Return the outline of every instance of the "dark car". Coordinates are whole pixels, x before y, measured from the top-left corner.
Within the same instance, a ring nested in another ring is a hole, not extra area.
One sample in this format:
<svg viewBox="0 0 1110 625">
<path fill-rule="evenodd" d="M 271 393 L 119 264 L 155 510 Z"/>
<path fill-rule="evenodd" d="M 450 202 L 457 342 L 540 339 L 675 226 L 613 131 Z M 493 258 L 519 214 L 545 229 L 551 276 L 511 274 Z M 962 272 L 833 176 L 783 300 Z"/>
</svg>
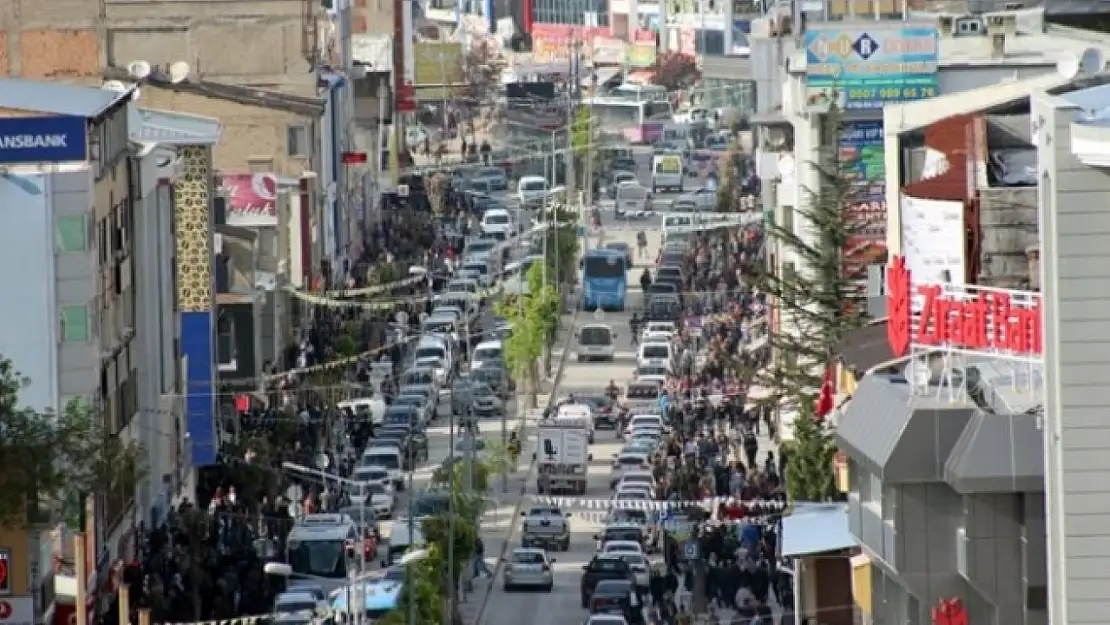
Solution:
<svg viewBox="0 0 1110 625">
<path fill-rule="evenodd" d="M 624 581 L 630 590 L 634 582 L 634 575 L 628 563 L 618 555 L 606 554 L 596 554 L 589 563 L 583 566 L 580 595 L 582 608 L 591 607 L 591 599 L 600 583 L 606 581 Z"/>
<path fill-rule="evenodd" d="M 603 395 L 590 395 L 586 396 L 576 397 L 577 401 L 591 406 L 595 415 L 595 427 L 598 429 L 616 429 L 618 424 L 619 408 L 611 398 Z"/>
<path fill-rule="evenodd" d="M 603 248 L 621 254 L 625 260 L 625 268 L 632 268 L 633 260 L 631 249 L 627 243 L 621 242 L 606 242 L 603 246 Z"/>
<path fill-rule="evenodd" d="M 396 445 L 402 453 L 402 460 L 406 470 L 410 470 L 410 459 L 416 463 L 427 461 L 429 453 L 428 439 L 426 433 L 422 428 L 402 425 L 386 425 L 374 438 L 375 445 Z"/>
<path fill-rule="evenodd" d="M 632 617 L 631 595 L 634 591 L 633 582 L 627 579 L 601 580 L 596 586 L 591 596 L 588 607 L 591 614 L 622 614 L 629 623 L 635 622 Z"/>
<path fill-rule="evenodd" d="M 638 166 L 633 158 L 616 158 L 611 162 L 610 169 L 617 171 L 627 171 L 634 172 L 638 171 Z"/>
</svg>

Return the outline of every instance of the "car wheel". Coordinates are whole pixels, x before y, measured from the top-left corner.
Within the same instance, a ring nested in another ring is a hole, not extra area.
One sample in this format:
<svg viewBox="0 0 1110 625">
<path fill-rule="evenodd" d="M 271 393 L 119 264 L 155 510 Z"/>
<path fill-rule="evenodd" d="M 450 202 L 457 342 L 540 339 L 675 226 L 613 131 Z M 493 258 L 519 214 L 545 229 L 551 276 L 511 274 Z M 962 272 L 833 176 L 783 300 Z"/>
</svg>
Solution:
<svg viewBox="0 0 1110 625">
<path fill-rule="evenodd" d="M 588 599 L 585 595 L 581 595 L 581 608 L 585 609 L 586 608 L 588 607 Z"/>
<path fill-rule="evenodd" d="M 513 587 L 509 584 L 504 584 L 503 587 L 503 592 L 507 592 L 505 593 L 511 592 L 512 588 Z"/>
<path fill-rule="evenodd" d="M 571 545 L 569 538 L 565 540 L 564 540 L 562 544 L 562 551 L 567 552 L 570 550 L 570 543 Z"/>
<path fill-rule="evenodd" d="M 545 590 L 546 592 L 551 593 L 553 590 L 553 583 L 546 585 Z"/>
</svg>

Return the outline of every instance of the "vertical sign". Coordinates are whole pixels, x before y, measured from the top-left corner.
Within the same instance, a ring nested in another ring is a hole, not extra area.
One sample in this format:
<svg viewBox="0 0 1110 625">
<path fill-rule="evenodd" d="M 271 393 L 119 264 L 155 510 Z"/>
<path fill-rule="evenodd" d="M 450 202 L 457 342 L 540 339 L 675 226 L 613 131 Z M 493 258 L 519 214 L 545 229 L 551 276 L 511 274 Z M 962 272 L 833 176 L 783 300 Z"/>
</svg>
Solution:
<svg viewBox="0 0 1110 625">
<path fill-rule="evenodd" d="M 13 592 L 12 584 L 11 555 L 11 550 L 6 548 L 0 548 L 0 596 L 10 596 Z"/>
<path fill-rule="evenodd" d="M 851 182 L 844 207 L 852 229 L 844 255 L 847 277 L 866 280 L 867 265 L 877 262 L 885 264 L 887 225 L 887 209 L 885 197 L 885 168 L 883 134 L 883 124 L 880 120 L 843 123 L 838 144 L 838 159 L 842 176 Z"/>
<path fill-rule="evenodd" d="M 805 39 L 807 59 L 806 68 L 806 103 L 808 108 L 820 112 L 835 104 L 842 109 L 881 109 L 884 104 L 922 99 L 938 95 L 937 69 L 938 53 L 938 32 L 935 25 L 909 25 L 904 22 L 866 22 L 856 26 L 845 22 L 808 24 Z"/>
</svg>

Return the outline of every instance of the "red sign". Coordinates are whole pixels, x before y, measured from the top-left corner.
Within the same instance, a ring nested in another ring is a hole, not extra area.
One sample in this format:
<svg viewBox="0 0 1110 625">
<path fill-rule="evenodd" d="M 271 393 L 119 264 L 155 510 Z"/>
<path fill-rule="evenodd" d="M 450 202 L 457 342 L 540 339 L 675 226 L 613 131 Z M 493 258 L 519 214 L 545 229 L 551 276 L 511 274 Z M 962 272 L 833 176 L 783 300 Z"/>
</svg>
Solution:
<svg viewBox="0 0 1110 625">
<path fill-rule="evenodd" d="M 888 315 L 888 338 L 895 355 L 905 355 L 911 344 L 941 348 L 1000 351 L 1018 355 L 1040 355 L 1043 350 L 1043 340 L 1040 298 L 1036 293 L 970 287 L 964 288 L 938 284 L 913 285 L 910 273 L 901 257 L 896 257 L 887 271 Z"/>
<path fill-rule="evenodd" d="M 7 549 L 0 549 L 0 594 L 9 596 L 12 592 L 12 587 L 10 573 L 10 566 L 11 552 Z"/>
<path fill-rule="evenodd" d="M 227 195 L 227 224 L 235 226 L 252 227 L 278 226 L 278 221 L 276 201 L 278 184 L 276 176 L 272 173 L 243 173 L 239 174 L 222 175 L 222 189 Z"/>
<path fill-rule="evenodd" d="M 0 621 L 6 620 L 12 616 L 14 610 L 11 604 L 7 601 L 0 601 Z"/>
<path fill-rule="evenodd" d="M 940 601 L 936 607 L 932 609 L 933 625 L 968 625 L 968 614 L 960 599 L 946 599 Z"/>
<path fill-rule="evenodd" d="M 417 103 L 415 97 L 414 85 L 405 83 L 399 86 L 396 101 L 396 110 L 399 112 L 414 112 L 417 108 Z"/>
</svg>

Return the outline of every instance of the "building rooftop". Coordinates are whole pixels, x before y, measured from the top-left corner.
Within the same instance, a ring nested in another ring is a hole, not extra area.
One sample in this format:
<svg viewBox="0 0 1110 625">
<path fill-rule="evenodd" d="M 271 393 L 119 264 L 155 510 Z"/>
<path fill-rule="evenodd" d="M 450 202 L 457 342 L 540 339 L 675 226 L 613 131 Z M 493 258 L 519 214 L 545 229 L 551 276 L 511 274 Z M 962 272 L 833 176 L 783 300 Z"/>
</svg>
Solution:
<svg viewBox="0 0 1110 625">
<path fill-rule="evenodd" d="M 137 86 L 163 89 L 183 93 L 188 93 L 250 106 L 276 110 L 283 110 L 294 114 L 306 116 L 320 116 L 324 109 L 324 100 L 317 97 L 300 96 L 269 90 L 221 83 L 191 78 L 176 83 L 161 72 L 153 72 L 139 82 Z M 110 67 L 103 72 L 104 80 L 118 80 L 122 82 L 130 82 L 135 81 L 127 69 Z"/>
<path fill-rule="evenodd" d="M 97 117 L 118 102 L 131 97 L 131 91 L 121 92 L 90 87 L 57 83 L 9 78 L 0 78 L 0 108 L 88 118 Z"/>
</svg>

